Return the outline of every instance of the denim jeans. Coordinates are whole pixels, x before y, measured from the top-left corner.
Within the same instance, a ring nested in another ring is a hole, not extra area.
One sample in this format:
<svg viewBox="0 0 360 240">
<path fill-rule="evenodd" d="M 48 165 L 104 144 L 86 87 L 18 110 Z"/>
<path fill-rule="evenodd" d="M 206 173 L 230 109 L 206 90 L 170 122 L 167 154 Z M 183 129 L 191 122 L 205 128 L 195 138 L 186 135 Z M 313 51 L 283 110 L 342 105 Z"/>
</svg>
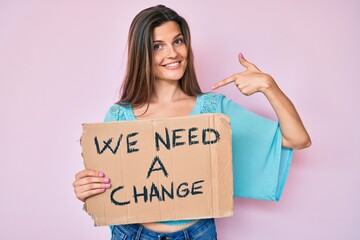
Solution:
<svg viewBox="0 0 360 240">
<path fill-rule="evenodd" d="M 145 228 L 140 224 L 136 224 L 118 225 L 114 226 L 111 240 L 174 240 L 216 240 L 216 229 L 214 219 L 203 219 L 198 221 L 194 224 L 189 227 L 175 232 L 167 233 L 156 232 L 149 229 Z"/>
</svg>

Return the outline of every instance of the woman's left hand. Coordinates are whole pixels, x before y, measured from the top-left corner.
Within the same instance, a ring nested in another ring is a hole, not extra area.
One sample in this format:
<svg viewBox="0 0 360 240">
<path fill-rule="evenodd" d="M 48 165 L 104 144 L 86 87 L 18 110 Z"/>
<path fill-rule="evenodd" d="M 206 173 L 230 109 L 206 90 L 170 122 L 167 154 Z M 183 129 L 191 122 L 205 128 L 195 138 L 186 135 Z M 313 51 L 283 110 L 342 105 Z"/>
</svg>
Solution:
<svg viewBox="0 0 360 240">
<path fill-rule="evenodd" d="M 247 96 L 251 95 L 257 92 L 262 92 L 266 97 L 272 106 L 278 118 L 282 134 L 282 145 L 289 148 L 300 149 L 307 147 L 311 145 L 311 140 L 294 106 L 288 97 L 284 94 L 270 75 L 262 72 L 256 66 L 245 59 L 241 53 L 239 55 L 239 63 L 247 69 L 243 72 L 237 73 L 211 86 L 213 90 L 233 82 L 237 87 L 241 93 Z"/>
<path fill-rule="evenodd" d="M 260 70 L 252 63 L 248 62 L 241 53 L 238 55 L 239 63 L 247 69 L 243 72 L 237 73 L 216 83 L 212 86 L 212 90 L 214 90 L 230 83 L 234 83 L 240 91 L 243 94 L 247 96 L 251 95 L 257 92 L 263 92 L 267 89 L 273 84 L 275 83 L 274 79 L 268 74 L 264 73 Z"/>
</svg>

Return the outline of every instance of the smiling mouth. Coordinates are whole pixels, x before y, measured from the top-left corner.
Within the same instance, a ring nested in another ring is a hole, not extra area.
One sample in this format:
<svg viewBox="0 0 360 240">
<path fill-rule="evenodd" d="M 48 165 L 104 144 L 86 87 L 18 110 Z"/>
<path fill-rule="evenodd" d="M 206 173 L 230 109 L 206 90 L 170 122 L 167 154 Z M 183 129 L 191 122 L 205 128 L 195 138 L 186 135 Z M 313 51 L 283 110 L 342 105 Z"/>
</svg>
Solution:
<svg viewBox="0 0 360 240">
<path fill-rule="evenodd" d="M 179 65 L 180 65 L 181 61 L 178 61 L 174 62 L 163 65 L 165 67 L 175 67 Z"/>
</svg>

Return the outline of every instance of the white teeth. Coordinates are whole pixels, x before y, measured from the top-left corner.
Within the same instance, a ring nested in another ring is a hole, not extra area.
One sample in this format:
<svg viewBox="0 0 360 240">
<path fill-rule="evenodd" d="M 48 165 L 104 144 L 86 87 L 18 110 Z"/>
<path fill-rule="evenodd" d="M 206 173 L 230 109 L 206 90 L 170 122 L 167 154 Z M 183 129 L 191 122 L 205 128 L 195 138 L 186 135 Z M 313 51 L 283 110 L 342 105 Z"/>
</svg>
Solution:
<svg viewBox="0 0 360 240">
<path fill-rule="evenodd" d="M 173 67 L 178 65 L 179 63 L 180 62 L 176 62 L 172 63 L 165 65 L 168 66 Z"/>
</svg>

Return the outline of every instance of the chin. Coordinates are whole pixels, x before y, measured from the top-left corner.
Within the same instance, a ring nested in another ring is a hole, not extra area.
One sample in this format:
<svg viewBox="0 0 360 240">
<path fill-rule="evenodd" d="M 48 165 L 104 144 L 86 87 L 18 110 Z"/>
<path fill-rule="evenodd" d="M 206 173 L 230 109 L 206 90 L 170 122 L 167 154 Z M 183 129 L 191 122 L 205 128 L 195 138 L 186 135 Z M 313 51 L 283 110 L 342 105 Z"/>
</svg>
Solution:
<svg viewBox="0 0 360 240">
<path fill-rule="evenodd" d="M 184 75 L 184 72 L 177 74 L 163 74 L 155 75 L 155 78 L 161 80 L 175 81 L 179 81 Z"/>
</svg>

